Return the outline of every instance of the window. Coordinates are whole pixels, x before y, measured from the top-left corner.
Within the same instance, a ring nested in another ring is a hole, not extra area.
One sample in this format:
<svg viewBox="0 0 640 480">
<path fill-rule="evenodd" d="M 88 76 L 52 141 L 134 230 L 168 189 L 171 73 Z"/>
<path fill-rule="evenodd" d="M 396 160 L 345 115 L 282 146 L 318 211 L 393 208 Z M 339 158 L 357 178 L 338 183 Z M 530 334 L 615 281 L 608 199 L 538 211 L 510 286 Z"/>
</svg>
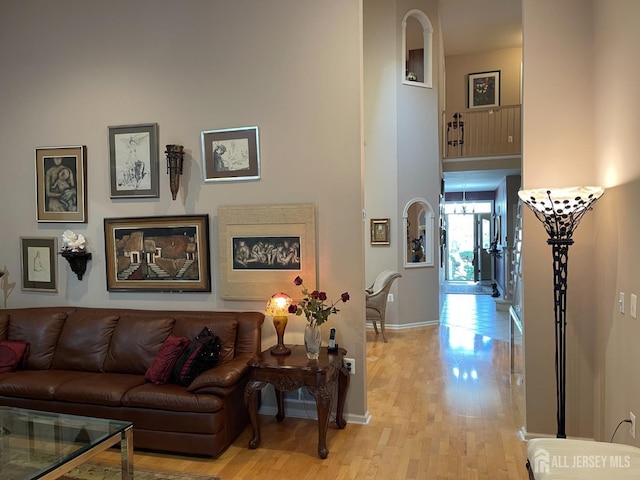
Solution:
<svg viewBox="0 0 640 480">
<path fill-rule="evenodd" d="M 404 17 L 402 23 L 403 32 L 402 39 L 403 62 L 402 83 L 408 85 L 419 86 L 428 88 L 432 88 L 432 40 L 433 28 L 428 16 L 418 9 L 412 9 Z"/>
</svg>

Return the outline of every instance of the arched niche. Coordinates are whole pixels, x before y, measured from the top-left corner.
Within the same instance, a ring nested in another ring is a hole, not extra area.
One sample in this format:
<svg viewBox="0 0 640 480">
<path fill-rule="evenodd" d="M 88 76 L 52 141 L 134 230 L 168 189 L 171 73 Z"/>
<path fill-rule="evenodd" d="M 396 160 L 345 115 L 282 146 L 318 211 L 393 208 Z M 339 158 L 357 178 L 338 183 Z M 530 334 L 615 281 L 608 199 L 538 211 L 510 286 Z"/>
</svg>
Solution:
<svg viewBox="0 0 640 480">
<path fill-rule="evenodd" d="M 403 214 L 404 246 L 404 264 L 405 268 L 427 267 L 434 266 L 434 211 L 428 201 L 423 198 L 414 198 L 407 203 L 404 209 Z"/>
<path fill-rule="evenodd" d="M 423 87 L 428 88 L 432 88 L 432 44 L 433 30 L 432 25 L 427 15 L 423 12 L 417 9 L 412 9 L 405 14 L 402 21 L 402 74 L 403 84 Z"/>
</svg>

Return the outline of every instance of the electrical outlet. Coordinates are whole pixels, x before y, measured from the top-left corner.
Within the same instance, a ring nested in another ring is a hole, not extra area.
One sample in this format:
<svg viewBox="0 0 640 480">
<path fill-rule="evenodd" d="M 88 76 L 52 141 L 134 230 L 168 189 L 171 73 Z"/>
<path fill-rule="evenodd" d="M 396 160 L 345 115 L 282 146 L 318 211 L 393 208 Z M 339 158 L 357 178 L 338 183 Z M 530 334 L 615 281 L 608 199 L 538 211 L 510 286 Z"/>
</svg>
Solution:
<svg viewBox="0 0 640 480">
<path fill-rule="evenodd" d="M 394 295 L 391 293 L 389 293 L 387 299 L 388 302 L 394 302 Z"/>
<path fill-rule="evenodd" d="M 629 417 L 631 421 L 630 428 L 630 432 L 629 432 L 632 438 L 635 438 L 636 434 L 636 418 L 632 411 L 629 413 Z"/>
<path fill-rule="evenodd" d="M 513 143 L 513 136 L 509 135 L 507 140 L 509 144 L 510 143 Z"/>
<path fill-rule="evenodd" d="M 344 357 L 343 360 L 344 367 L 349 371 L 350 375 L 355 375 L 356 371 L 355 370 L 355 359 L 353 358 L 348 358 Z"/>
</svg>

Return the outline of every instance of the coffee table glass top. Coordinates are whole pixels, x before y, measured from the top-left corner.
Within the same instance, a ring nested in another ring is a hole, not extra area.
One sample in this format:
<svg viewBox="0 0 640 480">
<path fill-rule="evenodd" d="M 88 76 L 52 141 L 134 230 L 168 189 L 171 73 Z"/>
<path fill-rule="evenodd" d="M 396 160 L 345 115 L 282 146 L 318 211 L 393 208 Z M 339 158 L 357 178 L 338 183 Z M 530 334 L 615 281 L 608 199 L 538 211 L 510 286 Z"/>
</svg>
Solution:
<svg viewBox="0 0 640 480">
<path fill-rule="evenodd" d="M 122 433 L 133 424 L 129 422 L 44 412 L 19 408 L 0 406 L 0 478 L 10 478 L 14 480 L 40 479 L 46 476 L 117 435 Z"/>
</svg>

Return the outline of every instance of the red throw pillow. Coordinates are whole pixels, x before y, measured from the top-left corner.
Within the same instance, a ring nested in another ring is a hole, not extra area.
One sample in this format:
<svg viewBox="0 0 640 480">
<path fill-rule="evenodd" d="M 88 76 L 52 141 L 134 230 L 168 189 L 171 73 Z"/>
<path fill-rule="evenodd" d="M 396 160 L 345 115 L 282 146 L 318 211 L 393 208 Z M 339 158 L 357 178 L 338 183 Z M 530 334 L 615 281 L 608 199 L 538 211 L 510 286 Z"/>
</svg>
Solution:
<svg viewBox="0 0 640 480">
<path fill-rule="evenodd" d="M 145 373 L 145 379 L 157 385 L 163 384 L 167 383 L 171 374 L 173 368 L 178 358 L 190 341 L 185 337 L 178 337 L 170 334 L 163 343 L 154 360 Z"/>
<path fill-rule="evenodd" d="M 0 341 L 0 373 L 4 373 L 11 372 L 21 367 L 29 346 L 29 344 L 25 342 L 5 341 Z"/>
</svg>

